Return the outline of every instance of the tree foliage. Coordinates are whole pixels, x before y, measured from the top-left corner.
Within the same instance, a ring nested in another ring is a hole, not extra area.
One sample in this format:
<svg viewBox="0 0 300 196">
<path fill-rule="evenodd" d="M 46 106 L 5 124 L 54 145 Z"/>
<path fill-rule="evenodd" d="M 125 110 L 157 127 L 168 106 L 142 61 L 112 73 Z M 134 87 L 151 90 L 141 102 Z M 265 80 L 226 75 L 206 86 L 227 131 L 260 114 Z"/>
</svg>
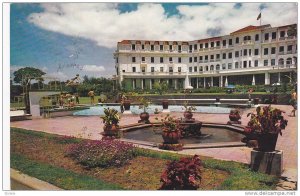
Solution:
<svg viewBox="0 0 300 196">
<path fill-rule="evenodd" d="M 44 74 L 47 74 L 39 69 L 31 67 L 24 67 L 26 68 L 21 68 L 16 71 L 13 73 L 14 77 L 14 82 L 18 83 L 24 86 L 25 85 L 29 85 L 31 81 L 32 80 L 34 79 L 38 81 L 43 81 L 43 78 L 41 78 Z"/>
</svg>

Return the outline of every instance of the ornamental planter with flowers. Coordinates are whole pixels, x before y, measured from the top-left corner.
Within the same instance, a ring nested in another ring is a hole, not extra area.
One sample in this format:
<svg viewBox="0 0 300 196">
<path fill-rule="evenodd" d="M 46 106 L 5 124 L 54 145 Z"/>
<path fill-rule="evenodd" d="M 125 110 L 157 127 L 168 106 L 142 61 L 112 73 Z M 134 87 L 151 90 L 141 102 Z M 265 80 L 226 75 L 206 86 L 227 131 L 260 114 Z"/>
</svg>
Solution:
<svg viewBox="0 0 300 196">
<path fill-rule="evenodd" d="M 184 106 L 185 111 L 184 112 L 184 117 L 188 120 L 193 120 L 192 117 L 193 117 L 193 113 L 191 113 L 197 109 L 193 106 L 188 106 L 188 102 L 186 101 L 185 101 L 183 106 Z"/>
<path fill-rule="evenodd" d="M 256 114 L 252 113 L 250 113 L 246 116 L 251 116 L 250 120 L 247 125 L 244 129 L 244 131 L 248 136 L 249 134 L 249 138 L 256 138 L 258 145 L 258 149 L 256 150 L 266 152 L 274 151 L 276 146 L 278 135 L 278 134 L 282 135 L 281 129 L 285 129 L 286 125 L 287 127 L 287 122 L 282 115 L 283 111 L 276 108 L 272 108 L 270 104 L 269 106 L 261 107 L 257 107 L 256 112 Z"/>
<path fill-rule="evenodd" d="M 159 145 L 159 148 L 169 150 L 173 150 L 178 151 L 176 150 L 181 150 L 183 145 L 181 144 L 180 143 L 181 133 L 182 127 L 181 129 L 180 121 L 174 118 L 169 115 L 166 115 L 164 118 L 160 119 L 162 131 L 162 137 L 164 141 L 163 144 Z M 158 118 L 154 118 L 157 120 L 158 120 Z"/>
<path fill-rule="evenodd" d="M 105 123 L 103 130 L 104 128 L 104 136 L 110 136 L 108 137 L 114 136 L 114 137 L 118 135 L 119 130 L 119 126 L 118 124 L 120 120 L 120 117 L 117 110 L 108 108 L 104 108 L 104 113 L 105 115 L 101 117 L 103 120 L 104 125 Z"/>
<path fill-rule="evenodd" d="M 241 124 L 241 121 L 238 121 L 241 119 L 240 112 L 239 110 L 235 109 L 234 109 L 230 111 L 229 118 L 231 120 L 226 123 L 228 124 Z"/>
<path fill-rule="evenodd" d="M 150 123 L 149 121 L 149 117 L 150 117 L 148 112 L 146 112 L 146 110 L 149 106 L 150 102 L 149 100 L 143 97 L 141 97 L 138 99 L 141 105 L 138 107 L 141 109 L 143 109 L 143 111 L 140 115 L 140 119 L 142 119 L 137 122 L 141 123 Z"/>
</svg>

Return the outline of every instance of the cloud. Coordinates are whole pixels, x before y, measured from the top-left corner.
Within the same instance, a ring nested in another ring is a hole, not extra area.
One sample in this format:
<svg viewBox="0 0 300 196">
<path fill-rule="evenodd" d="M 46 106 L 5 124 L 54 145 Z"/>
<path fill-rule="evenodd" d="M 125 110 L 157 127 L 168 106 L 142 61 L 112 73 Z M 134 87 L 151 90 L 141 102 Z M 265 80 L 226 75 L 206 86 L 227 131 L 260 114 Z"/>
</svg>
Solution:
<svg viewBox="0 0 300 196">
<path fill-rule="evenodd" d="M 10 72 L 14 72 L 22 68 L 27 67 L 25 66 L 21 66 L 11 65 L 10 68 Z"/>
<path fill-rule="evenodd" d="M 84 65 L 82 69 L 83 71 L 90 72 L 101 72 L 105 71 L 105 68 L 103 66 L 89 65 Z"/>
<path fill-rule="evenodd" d="M 260 25 L 256 19 L 260 11 L 260 7 L 263 7 L 262 14 L 262 24 L 269 24 L 276 26 L 297 23 L 297 3 L 243 3 L 239 4 L 233 3 L 212 3 L 205 5 L 182 5 L 176 6 L 179 14 L 168 17 L 166 12 L 161 4 L 147 3 L 140 3 L 135 11 L 121 13 L 116 4 L 108 3 L 45 3 L 40 5 L 45 9 L 40 13 L 31 13 L 27 20 L 41 28 L 71 36 L 76 36 L 88 39 L 96 42 L 99 46 L 103 46 L 109 48 L 115 48 L 118 41 L 125 39 L 164 40 L 195 40 L 218 35 L 224 35 L 249 25 Z"/>
<path fill-rule="evenodd" d="M 64 81 L 71 78 L 72 77 L 67 76 L 65 73 L 58 71 L 59 72 L 55 72 L 47 73 L 45 76 L 46 80 L 57 80 Z"/>
</svg>

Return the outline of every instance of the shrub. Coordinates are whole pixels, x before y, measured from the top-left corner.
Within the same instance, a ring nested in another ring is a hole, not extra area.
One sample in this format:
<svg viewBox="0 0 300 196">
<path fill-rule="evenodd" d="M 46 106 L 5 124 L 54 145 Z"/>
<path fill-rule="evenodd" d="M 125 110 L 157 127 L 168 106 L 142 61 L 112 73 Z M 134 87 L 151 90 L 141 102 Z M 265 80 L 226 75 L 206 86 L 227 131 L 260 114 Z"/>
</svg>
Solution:
<svg viewBox="0 0 300 196">
<path fill-rule="evenodd" d="M 196 155 L 192 158 L 182 158 L 178 161 L 173 161 L 169 163 L 168 164 L 166 169 L 163 173 L 161 177 L 161 182 L 163 182 L 162 187 L 161 185 L 160 190 L 195 190 L 200 187 L 199 183 L 200 183 L 201 178 L 200 174 L 201 172 L 200 168 L 202 165 L 200 158 Z"/>
<path fill-rule="evenodd" d="M 114 166 L 118 167 L 125 164 L 135 156 L 135 147 L 131 144 L 126 143 L 118 140 L 102 140 L 98 141 L 84 141 L 80 143 L 71 145 L 66 151 L 66 156 L 70 157 L 76 161 L 84 166 L 89 168 L 100 167 L 107 167 Z"/>
</svg>

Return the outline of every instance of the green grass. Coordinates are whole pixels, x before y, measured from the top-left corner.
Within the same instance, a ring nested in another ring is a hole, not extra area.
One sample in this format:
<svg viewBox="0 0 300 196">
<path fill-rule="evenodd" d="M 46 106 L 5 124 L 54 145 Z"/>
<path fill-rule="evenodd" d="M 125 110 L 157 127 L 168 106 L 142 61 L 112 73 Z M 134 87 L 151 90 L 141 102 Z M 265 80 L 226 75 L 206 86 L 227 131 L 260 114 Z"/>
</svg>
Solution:
<svg viewBox="0 0 300 196">
<path fill-rule="evenodd" d="M 123 190 L 123 188 L 118 185 L 107 183 L 98 179 L 83 175 L 80 175 L 62 168 L 52 166 L 48 164 L 41 163 L 31 160 L 30 160 L 23 156 L 18 154 L 11 154 L 11 167 L 29 175 L 50 183 L 59 187 L 66 190 Z"/>
<path fill-rule="evenodd" d="M 202 161 L 205 168 L 218 169 L 230 173 L 230 176 L 222 183 L 220 187 L 216 187 L 217 190 L 274 190 L 278 181 L 277 177 L 257 172 L 254 172 L 250 170 L 247 164 L 230 161 L 225 161 L 204 157 L 202 157 Z M 68 180 L 61 182 L 55 179 L 61 179 L 60 173 L 63 175 L 73 175 L 72 172 L 65 171 L 61 168 L 57 168 L 47 165 L 31 161 L 19 155 L 13 155 L 11 159 L 11 165 L 15 168 L 25 173 L 54 184 L 62 188 L 69 187 L 65 189 L 79 189 L 73 187 L 75 186 L 84 189 L 90 189 L 98 187 L 98 189 L 102 189 L 102 184 L 98 186 L 94 182 L 89 185 L 89 181 L 86 182 L 86 186 L 81 184 L 85 182 L 81 179 L 91 178 L 80 176 L 76 174 L 74 177 L 66 178 Z M 11 132 L 15 132 L 29 135 L 33 137 L 48 138 L 59 143 L 76 143 L 82 141 L 82 139 L 72 138 L 65 138 L 61 139 L 61 136 L 40 132 L 21 129 L 15 128 L 11 128 Z M 163 152 L 147 149 L 138 148 L 136 151 L 136 156 L 142 156 L 170 160 L 178 160 L 180 157 L 189 156 L 171 152 Z M 36 168 L 37 172 L 31 167 Z M 46 175 L 51 173 L 51 176 Z M 43 172 L 39 171 L 43 169 Z M 72 182 L 78 180 L 78 182 Z"/>
</svg>

